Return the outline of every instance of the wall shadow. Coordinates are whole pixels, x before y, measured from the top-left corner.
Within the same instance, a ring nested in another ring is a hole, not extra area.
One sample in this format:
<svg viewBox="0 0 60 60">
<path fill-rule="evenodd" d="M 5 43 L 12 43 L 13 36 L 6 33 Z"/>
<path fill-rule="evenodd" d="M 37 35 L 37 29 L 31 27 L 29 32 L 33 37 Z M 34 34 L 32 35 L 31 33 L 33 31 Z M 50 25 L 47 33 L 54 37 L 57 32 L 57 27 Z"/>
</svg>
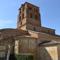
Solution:
<svg viewBox="0 0 60 60">
<path fill-rule="evenodd" d="M 12 54 L 10 54 L 9 59 L 10 60 L 17 60 L 14 53 Z"/>
<path fill-rule="evenodd" d="M 52 60 L 51 56 L 50 55 L 47 50 L 43 47 L 38 47 L 38 51 L 36 52 L 38 52 L 37 56 L 37 60 Z"/>
<path fill-rule="evenodd" d="M 57 48 L 58 56 L 58 60 L 60 60 L 60 45 L 58 45 Z"/>
</svg>

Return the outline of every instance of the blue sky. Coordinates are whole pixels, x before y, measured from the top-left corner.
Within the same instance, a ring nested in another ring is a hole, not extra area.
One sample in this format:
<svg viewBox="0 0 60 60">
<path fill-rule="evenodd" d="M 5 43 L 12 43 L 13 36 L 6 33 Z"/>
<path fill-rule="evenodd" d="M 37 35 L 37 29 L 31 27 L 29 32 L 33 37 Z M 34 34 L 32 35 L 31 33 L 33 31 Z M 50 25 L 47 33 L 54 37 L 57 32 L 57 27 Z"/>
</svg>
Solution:
<svg viewBox="0 0 60 60">
<path fill-rule="evenodd" d="M 41 20 L 42 26 L 52 28 L 56 30 L 56 34 L 60 34 L 60 0 L 0 0 L 0 29 L 5 28 L 16 28 L 16 25 L 18 13 L 18 9 L 21 5 L 22 3 L 26 2 L 26 1 L 38 6 L 40 9 L 41 16 Z"/>
</svg>

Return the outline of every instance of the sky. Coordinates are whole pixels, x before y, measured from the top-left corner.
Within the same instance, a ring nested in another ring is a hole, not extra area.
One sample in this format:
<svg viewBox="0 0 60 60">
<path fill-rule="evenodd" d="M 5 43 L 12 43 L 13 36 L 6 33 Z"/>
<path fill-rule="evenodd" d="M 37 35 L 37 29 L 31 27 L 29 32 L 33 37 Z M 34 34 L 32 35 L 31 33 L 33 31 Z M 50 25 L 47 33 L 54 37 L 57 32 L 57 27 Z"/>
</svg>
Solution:
<svg viewBox="0 0 60 60">
<path fill-rule="evenodd" d="M 21 7 L 21 4 L 25 3 L 23 2 L 28 2 L 33 4 L 39 7 L 40 8 L 41 20 L 42 26 L 54 29 L 56 30 L 56 34 L 59 34 L 60 36 L 60 0 L 0 0 L 0 29 L 7 28 L 16 28 L 17 18 L 18 18 L 18 14 L 19 10 L 18 12 L 19 7 Z"/>
</svg>

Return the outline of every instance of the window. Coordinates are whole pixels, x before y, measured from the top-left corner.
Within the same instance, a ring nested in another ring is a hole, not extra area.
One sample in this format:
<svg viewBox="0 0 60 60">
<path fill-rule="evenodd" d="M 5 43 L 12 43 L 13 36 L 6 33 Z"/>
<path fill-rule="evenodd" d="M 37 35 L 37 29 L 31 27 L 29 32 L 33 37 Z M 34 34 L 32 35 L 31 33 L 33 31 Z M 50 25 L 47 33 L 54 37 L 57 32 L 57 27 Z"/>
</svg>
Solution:
<svg viewBox="0 0 60 60">
<path fill-rule="evenodd" d="M 22 11 L 24 11 L 25 7 L 23 3 L 22 7 Z"/>
<path fill-rule="evenodd" d="M 22 25 L 22 22 L 19 23 Z"/>
<path fill-rule="evenodd" d="M 21 8 L 19 12 L 20 14 L 21 12 Z"/>
<path fill-rule="evenodd" d="M 36 28 L 34 26 L 34 31 L 36 31 Z"/>
<path fill-rule="evenodd" d="M 32 9 L 31 5 L 28 5 L 28 9 L 31 10 Z"/>
<path fill-rule="evenodd" d="M 31 12 L 30 14 L 30 18 L 32 18 L 33 17 Z"/>
<path fill-rule="evenodd" d="M 38 11 L 38 9 L 36 8 L 34 8 L 34 12 L 37 13 Z"/>
<path fill-rule="evenodd" d="M 23 6 L 22 11 L 24 11 L 24 7 Z"/>
<path fill-rule="evenodd" d="M 19 20 L 21 20 L 21 16 L 19 16 Z"/>
<path fill-rule="evenodd" d="M 35 15 L 35 19 L 38 19 L 38 15 L 36 13 Z"/>
<path fill-rule="evenodd" d="M 22 15 L 22 20 L 24 17 L 24 12 Z"/>
</svg>

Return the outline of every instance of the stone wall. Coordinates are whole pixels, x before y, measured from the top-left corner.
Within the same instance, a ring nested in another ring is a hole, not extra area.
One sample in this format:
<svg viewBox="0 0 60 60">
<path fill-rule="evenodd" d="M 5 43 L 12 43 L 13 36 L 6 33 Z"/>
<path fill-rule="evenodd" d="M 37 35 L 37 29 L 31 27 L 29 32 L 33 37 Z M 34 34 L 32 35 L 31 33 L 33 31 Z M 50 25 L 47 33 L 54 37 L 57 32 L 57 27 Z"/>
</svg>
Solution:
<svg viewBox="0 0 60 60">
<path fill-rule="evenodd" d="M 48 39 L 47 38 L 49 37 L 42 38 L 43 36 L 39 39 L 32 38 L 30 37 L 20 37 L 19 39 L 15 40 L 15 52 L 16 54 L 20 54 L 21 55 L 22 54 L 27 55 L 25 54 L 29 55 L 30 54 L 34 56 L 34 60 L 59 60 L 60 58 L 60 52 L 59 54 L 60 49 L 60 45 L 56 45 L 52 46 L 53 45 L 46 46 L 48 45 L 44 46 L 38 46 L 38 45 L 40 41 L 41 40 L 45 40 L 43 39 L 48 40 L 52 39 L 53 40 L 52 38 Z M 46 35 L 45 34 L 45 36 L 46 36 Z"/>
<path fill-rule="evenodd" d="M 37 51 L 38 52 L 37 57 L 38 60 L 58 60 L 58 53 L 57 46 L 50 46 L 48 47 L 39 47 Z"/>
<path fill-rule="evenodd" d="M 18 40 L 15 41 L 15 52 L 18 53 L 34 53 L 36 46 L 36 39 L 30 38 L 26 37 L 28 38 L 22 38 Z"/>
</svg>

